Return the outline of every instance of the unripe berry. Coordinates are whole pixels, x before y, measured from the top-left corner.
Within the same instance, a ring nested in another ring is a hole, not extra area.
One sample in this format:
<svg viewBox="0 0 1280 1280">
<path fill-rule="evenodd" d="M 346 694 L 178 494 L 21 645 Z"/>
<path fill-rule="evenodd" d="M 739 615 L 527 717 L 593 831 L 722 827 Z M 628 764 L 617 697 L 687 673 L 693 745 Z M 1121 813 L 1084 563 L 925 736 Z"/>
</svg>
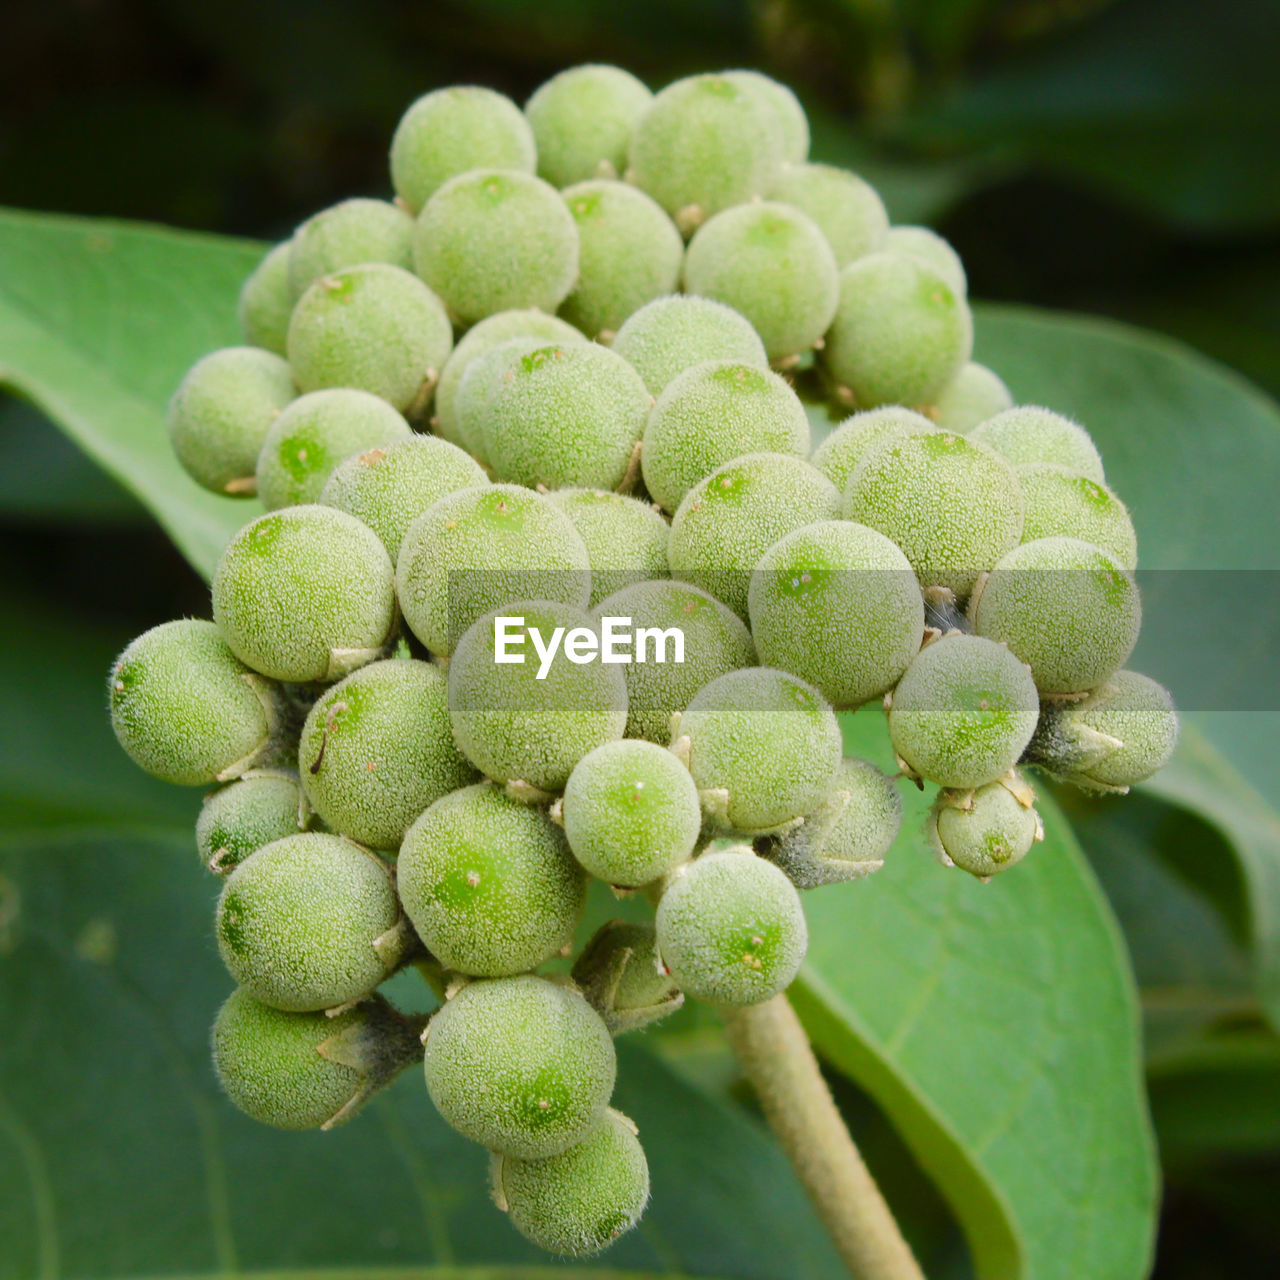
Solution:
<svg viewBox="0 0 1280 1280">
<path fill-rule="evenodd" d="M 1101 484 L 1105 481 L 1102 462 L 1095 445 L 1084 428 L 1070 419 L 1046 409 L 1033 406 L 1019 406 L 1000 413 L 976 426 L 968 433 L 969 437 L 989 447 L 1015 466 L 1043 463 L 1052 463 L 1066 467 Z"/>
<path fill-rule="evenodd" d="M 776 374 L 741 362 L 708 362 L 689 368 L 669 382 L 648 415 L 641 458 L 644 482 L 657 504 L 674 513 L 689 491 L 719 466 L 748 453 L 790 454 L 802 459 L 809 451 L 810 427 L 803 405 L 789 385 Z"/>
<path fill-rule="evenodd" d="M 881 248 L 889 225 L 888 216 L 880 196 L 871 185 L 853 173 L 826 164 L 798 164 L 782 170 L 769 193 L 769 197 L 800 209 L 814 221 L 826 237 L 834 253 L 838 267 L 842 269 L 855 259 Z"/>
<path fill-rule="evenodd" d="M 565 202 L 553 187 L 529 173 L 489 168 L 458 174 L 434 193 L 418 217 L 414 237 L 414 259 L 417 272 L 444 301 L 453 317 L 463 326 L 508 309 L 534 307 L 553 313 L 572 290 L 578 271 L 578 232 Z"/>
<path fill-rule="evenodd" d="M 1094 544 L 1107 552 L 1124 568 L 1132 570 L 1137 566 L 1136 536 L 1130 516 L 1123 502 L 1106 486 L 1074 471 L 1054 464 L 1042 463 L 1017 467 L 1019 483 L 1026 502 L 1026 514 L 1022 537 L 1023 543 L 1045 538 L 1063 536 Z"/>
<path fill-rule="evenodd" d="M 356 198 L 343 201 L 312 216 L 300 225 L 292 238 L 288 268 L 289 287 L 296 301 L 314 281 L 343 268 L 370 263 L 385 263 L 407 269 L 412 269 L 412 242 L 413 218 L 403 208 L 382 200 Z"/>
<path fill-rule="evenodd" d="M 1010 778 L 995 781 L 967 792 L 940 791 L 931 810 L 929 829 L 931 841 L 942 858 L 984 881 L 1021 861 L 1035 842 L 1043 839 L 1043 829 L 1033 805 L 1034 797 L 1026 783 L 1015 773 Z"/>
<path fill-rule="evenodd" d="M 759 333 L 771 362 L 802 354 L 820 341 L 834 318 L 840 290 L 839 271 L 833 251 L 819 227 L 807 215 L 792 206 L 774 202 L 754 202 L 725 210 L 703 224 L 690 241 L 683 268 L 684 286 L 690 293 L 720 300 L 742 313 Z"/>
<path fill-rule="evenodd" d="M 490 89 L 476 86 L 455 86 L 430 92 L 414 102 L 403 115 L 393 136 L 390 155 L 391 178 L 395 191 L 411 212 L 419 211 L 438 188 L 455 175 L 483 167 L 534 172 L 536 154 L 533 135 L 525 118 L 513 101 Z"/>
<path fill-rule="evenodd" d="M 380 396 L 401 412 L 417 415 L 423 410 L 452 346 L 452 331 L 442 303 L 423 282 L 401 267 L 375 263 L 345 268 L 317 280 L 300 298 L 291 317 L 288 336 L 288 356 L 300 386 L 308 391 L 329 387 L 357 388 Z"/>
<path fill-rule="evenodd" d="M 514 378 L 523 359 L 552 344 L 548 339 L 526 336 L 518 336 L 501 341 L 470 361 L 459 384 L 455 400 L 456 428 L 462 447 L 486 467 L 492 467 L 486 444 L 487 427 L 492 415 L 493 405 L 510 379 Z"/>
<path fill-rule="evenodd" d="M 635 1226 L 643 1213 L 649 1194 L 649 1168 L 633 1122 L 609 1108 L 595 1128 L 582 1140 L 561 1154 L 537 1160 L 526 1160 L 508 1155 L 494 1155 L 491 1170 L 492 1193 L 499 1208 L 507 1212 L 513 1224 L 526 1238 L 543 1249 L 556 1254 L 583 1257 L 598 1253 Z"/>
<path fill-rule="evenodd" d="M 672 749 L 686 764 L 702 796 L 704 807 L 724 825 L 742 831 L 769 831 L 785 825 L 813 809 L 830 787 L 842 754 L 840 729 L 830 706 L 816 689 L 786 672 L 756 666 L 722 675 L 699 691 L 673 725 Z"/>
<path fill-rule="evenodd" d="M 251 668 L 275 679 L 294 682 L 332 681 L 377 657 L 388 640 L 396 618 L 392 564 L 376 535 L 352 516 L 328 507 L 304 505 L 267 513 L 241 528 L 225 549 L 212 579 L 213 618 L 231 650 Z"/>
<path fill-rule="evenodd" d="M 786 989 L 798 971 L 807 947 L 807 926 L 797 891 L 785 874 L 743 845 L 703 855 L 675 875 L 658 905 L 655 921 L 660 956 L 685 994 L 721 1006 L 743 1006 L 762 1002 Z"/>
<path fill-rule="evenodd" d="M 962 433 L 969 432 L 981 423 L 1011 408 L 1013 404 L 1013 398 L 1007 386 L 992 370 L 981 364 L 971 361 L 961 367 L 936 398 L 931 413 L 938 426 L 944 429 Z"/>
<path fill-rule="evenodd" d="M 840 423 L 813 452 L 810 459 L 811 464 L 829 479 L 842 494 L 848 489 L 849 482 L 860 463 L 874 448 L 894 435 L 933 431 L 937 428 L 930 419 L 915 411 L 898 406 L 887 406 L 854 414 Z"/>
<path fill-rule="evenodd" d="M 888 718 L 890 737 L 899 759 L 916 775 L 945 787 L 973 789 L 999 778 L 1017 762 L 1030 740 L 1037 723 L 1039 701 L 1029 669 L 1004 646 L 982 638 L 958 633 L 949 634 L 923 648 L 912 662 L 892 695 Z"/>
<path fill-rule="evenodd" d="M 255 490 L 254 472 L 259 451 L 276 416 L 298 395 L 292 370 L 281 357 L 258 347 L 235 347 L 218 350 L 200 359 L 187 373 L 168 404 L 168 427 L 171 444 L 182 466 L 197 483 L 210 490 L 238 497 L 252 495 Z"/>
<path fill-rule="evenodd" d="M 405 941 L 400 908 L 387 866 L 374 855 L 338 835 L 303 832 L 274 842 L 252 854 L 226 878 L 217 908 L 216 932 L 220 954 L 233 978 L 255 998 L 280 1010 L 303 1011 L 334 1008 L 369 995 L 386 977 L 404 955 Z"/>
<path fill-rule="evenodd" d="M 749 70 L 731 70 L 720 73 L 723 79 L 757 96 L 764 102 L 777 121 L 782 137 L 781 159 L 786 166 L 801 165 L 807 160 L 810 142 L 809 124 L 804 110 L 795 93 L 787 86 L 757 71 Z"/>
<path fill-rule="evenodd" d="M 670 527 L 654 507 L 638 499 L 614 492 L 595 489 L 566 488 L 552 491 L 547 498 L 570 518 L 585 544 L 591 569 L 591 592 L 589 607 L 593 607 L 608 596 L 628 585 L 668 576 L 667 551 Z"/>
<path fill-rule="evenodd" d="M 683 1003 L 683 995 L 658 956 L 656 930 L 652 924 L 612 920 L 601 927 L 583 948 L 571 974 L 587 1000 L 600 1014 L 613 1036 L 643 1027 L 676 1011 Z"/>
<path fill-rule="evenodd" d="M 197 819 L 195 831 L 197 848 L 202 863 L 217 875 L 226 874 L 251 854 L 268 844 L 300 831 L 307 825 L 309 810 L 296 774 L 270 770 L 255 770 L 206 797 Z"/>
<path fill-rule="evenodd" d="M 250 345 L 263 348 L 281 356 L 285 354 L 287 329 L 294 301 L 288 280 L 288 269 L 291 241 L 286 241 L 272 247 L 244 282 L 238 300 L 237 315 L 245 341 Z"/>
<path fill-rule="evenodd" d="M 945 239 L 928 227 L 904 225 L 889 228 L 880 246 L 883 251 L 916 258 L 928 265 L 941 276 L 958 296 L 963 297 L 967 291 L 967 278 L 961 259 L 954 249 Z"/>
<path fill-rule="evenodd" d="M 617 1066 L 612 1041 L 600 1017 L 578 993 L 542 978 L 529 975 L 468 982 L 430 1020 L 426 1042 L 425 1073 L 428 1090 L 441 1116 L 464 1136 L 498 1152 L 535 1160 L 558 1154 L 582 1140 L 601 1119 L 613 1089 Z"/>
<path fill-rule="evenodd" d="M 435 801 L 408 829 L 397 863 L 398 888 L 408 916 L 430 953 L 447 969 L 474 975 L 502 977 L 530 970 L 571 944 L 585 905 L 586 877 L 570 852 L 564 836 L 543 810 L 509 798 L 495 786 L 483 784 L 464 788 Z"/>
<path fill-rule="evenodd" d="M 976 633 L 1002 643 L 1030 667 L 1037 688 L 1044 694 L 1070 694 L 1094 689 L 1122 667 L 1137 641 L 1141 618 L 1139 592 L 1132 575 L 1101 548 L 1073 538 L 1053 537 L 1023 544 L 1002 557 L 976 593 L 969 607 Z"/>
</svg>

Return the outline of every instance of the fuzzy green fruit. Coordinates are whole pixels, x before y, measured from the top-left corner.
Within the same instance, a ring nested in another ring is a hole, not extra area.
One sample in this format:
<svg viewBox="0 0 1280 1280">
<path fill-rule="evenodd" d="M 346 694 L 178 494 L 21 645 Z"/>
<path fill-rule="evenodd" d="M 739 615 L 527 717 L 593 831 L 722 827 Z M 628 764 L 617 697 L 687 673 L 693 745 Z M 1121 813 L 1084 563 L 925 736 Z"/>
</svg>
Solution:
<svg viewBox="0 0 1280 1280">
<path fill-rule="evenodd" d="M 285 354 L 287 329 L 294 302 L 288 279 L 289 258 L 292 246 L 289 240 L 272 247 L 244 282 L 238 300 L 237 315 L 244 339 L 249 345 L 265 349 L 281 356 Z"/>
<path fill-rule="evenodd" d="M 288 267 L 289 288 L 295 301 L 318 279 L 346 267 L 374 263 L 385 263 L 407 269 L 412 269 L 412 244 L 413 218 L 403 208 L 386 201 L 356 197 L 343 201 L 312 216 L 300 225 L 292 238 Z"/>
<path fill-rule="evenodd" d="M 486 446 L 486 435 L 494 404 L 510 380 L 514 378 L 524 358 L 553 344 L 546 339 L 527 336 L 517 336 L 499 342 L 470 361 L 458 387 L 455 403 L 456 428 L 462 447 L 489 469 L 492 465 Z"/>
<path fill-rule="evenodd" d="M 1007 386 L 993 371 L 981 364 L 970 361 L 961 367 L 936 398 L 931 412 L 938 426 L 944 429 L 961 433 L 969 432 L 981 423 L 1011 408 L 1013 404 L 1013 398 Z"/>
<path fill-rule="evenodd" d="M 1036 841 L 1043 839 L 1043 829 L 1033 805 L 1033 796 L 1027 784 L 1015 773 L 1010 779 L 991 782 L 970 792 L 940 792 L 931 810 L 929 830 L 931 841 L 942 858 L 984 881 L 1022 861 Z"/>
<path fill-rule="evenodd" d="M 807 160 L 810 146 L 810 133 L 808 120 L 802 105 L 794 92 L 787 86 L 757 71 L 749 70 L 731 70 L 720 73 L 722 78 L 756 96 L 766 105 L 777 121 L 782 137 L 782 160 L 785 166 L 801 165 Z"/>
<path fill-rule="evenodd" d="M 881 248 L 889 225 L 888 216 L 880 196 L 871 185 L 853 173 L 826 164 L 799 164 L 783 169 L 769 193 L 770 198 L 798 208 L 816 223 L 827 239 L 834 253 L 838 267 L 842 269 L 855 259 Z"/>
<path fill-rule="evenodd" d="M 1002 412 L 973 428 L 968 434 L 970 438 L 992 449 L 1015 466 L 1044 463 L 1061 465 L 1100 484 L 1105 482 L 1102 462 L 1095 445 L 1084 428 L 1070 419 L 1046 409 L 1033 406 L 1020 406 Z"/>
<path fill-rule="evenodd" d="M 859 464 L 874 448 L 894 435 L 933 431 L 937 428 L 930 419 L 917 412 L 896 405 L 855 413 L 840 423 L 813 452 L 810 459 L 811 464 L 829 479 L 842 494 L 846 492 L 850 481 Z"/>
<path fill-rule="evenodd" d="M 610 491 L 582 488 L 566 488 L 552 491 L 547 498 L 570 518 L 586 546 L 591 570 L 591 594 L 588 607 L 592 607 L 629 584 L 668 577 L 667 551 L 670 527 L 654 507 L 638 499 Z"/>
<path fill-rule="evenodd" d="M 967 278 L 961 259 L 952 246 L 941 236 L 928 227 L 902 225 L 890 227 L 881 245 L 884 251 L 916 258 L 937 272 L 960 297 L 967 293 Z"/>
<path fill-rule="evenodd" d="M 255 770 L 205 797 L 195 828 L 197 849 L 202 863 L 217 875 L 227 874 L 254 852 L 268 844 L 300 831 L 307 825 L 309 810 L 297 776 L 293 773 L 271 770 Z"/>
<path fill-rule="evenodd" d="M 1019 483 L 1026 502 L 1026 514 L 1022 537 L 1023 543 L 1045 538 L 1063 536 L 1094 544 L 1106 551 L 1124 568 L 1132 570 L 1137 566 L 1136 536 L 1130 516 L 1123 502 L 1106 486 L 1074 471 L 1054 464 L 1043 463 L 1017 467 Z"/>
<path fill-rule="evenodd" d="M 573 968 L 572 976 L 586 998 L 599 1013 L 613 1036 L 643 1027 L 676 1011 L 683 1003 L 683 995 L 658 957 L 656 931 L 652 924 L 612 920 L 602 926 L 583 948 Z"/>
</svg>

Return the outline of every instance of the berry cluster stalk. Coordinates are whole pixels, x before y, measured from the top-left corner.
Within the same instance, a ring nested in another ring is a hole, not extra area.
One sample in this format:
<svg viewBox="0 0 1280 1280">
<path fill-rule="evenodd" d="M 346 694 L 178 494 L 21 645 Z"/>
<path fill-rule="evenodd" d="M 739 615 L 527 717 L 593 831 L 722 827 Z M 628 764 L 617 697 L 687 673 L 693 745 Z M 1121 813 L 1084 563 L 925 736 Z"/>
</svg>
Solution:
<svg viewBox="0 0 1280 1280">
<path fill-rule="evenodd" d="M 844 1262 L 858 1280 L 924 1280 L 924 1275 L 852 1140 L 821 1073 L 802 1025 L 783 993 L 765 1002 L 721 1010 L 730 1045 L 756 1092 L 768 1122 L 783 1147 Z"/>
</svg>

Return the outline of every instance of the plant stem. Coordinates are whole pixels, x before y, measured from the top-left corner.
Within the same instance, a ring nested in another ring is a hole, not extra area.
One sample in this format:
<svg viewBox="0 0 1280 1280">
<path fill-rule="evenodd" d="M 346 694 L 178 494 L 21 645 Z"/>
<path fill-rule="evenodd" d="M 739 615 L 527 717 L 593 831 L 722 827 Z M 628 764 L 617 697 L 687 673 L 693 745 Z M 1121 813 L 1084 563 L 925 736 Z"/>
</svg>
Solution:
<svg viewBox="0 0 1280 1280">
<path fill-rule="evenodd" d="M 858 1280 L 924 1280 L 923 1274 L 879 1190 L 853 1142 L 821 1073 L 804 1029 L 784 994 L 758 1005 L 722 1009 L 730 1045 L 757 1094 L 767 1120 L 786 1153 L 845 1264 Z"/>
</svg>

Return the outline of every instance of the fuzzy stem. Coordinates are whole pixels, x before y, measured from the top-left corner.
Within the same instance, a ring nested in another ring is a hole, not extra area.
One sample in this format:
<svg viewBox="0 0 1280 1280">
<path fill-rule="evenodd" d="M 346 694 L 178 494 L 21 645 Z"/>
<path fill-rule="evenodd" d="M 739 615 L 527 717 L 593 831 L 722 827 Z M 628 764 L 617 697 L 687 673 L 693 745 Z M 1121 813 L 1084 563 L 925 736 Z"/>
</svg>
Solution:
<svg viewBox="0 0 1280 1280">
<path fill-rule="evenodd" d="M 760 1004 L 721 1010 L 730 1045 L 757 1094 L 767 1120 L 786 1153 L 845 1264 L 858 1280 L 924 1280 L 923 1274 L 879 1190 L 855 1146 L 823 1078 L 805 1032 L 784 994 Z"/>
</svg>

